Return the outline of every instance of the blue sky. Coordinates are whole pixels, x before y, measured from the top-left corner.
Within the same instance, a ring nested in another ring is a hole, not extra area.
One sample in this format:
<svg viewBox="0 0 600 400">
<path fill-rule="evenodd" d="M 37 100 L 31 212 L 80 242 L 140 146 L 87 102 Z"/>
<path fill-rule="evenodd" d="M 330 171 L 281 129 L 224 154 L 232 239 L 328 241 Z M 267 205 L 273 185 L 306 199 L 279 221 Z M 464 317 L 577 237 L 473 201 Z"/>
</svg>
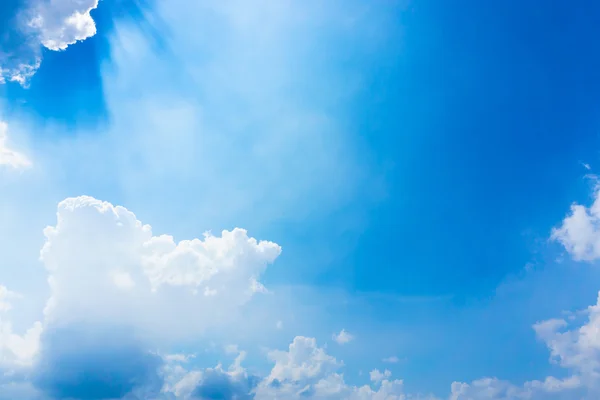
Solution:
<svg viewBox="0 0 600 400">
<path fill-rule="evenodd" d="M 595 44 L 600 7 L 564 2 L 502 2 L 405 0 L 381 2 L 341 1 L 223 2 L 171 0 L 10 1 L 0 5 L 0 308 L 0 399 L 301 399 L 597 399 L 600 394 L 599 317 L 600 200 L 596 173 L 599 142 L 600 51 Z"/>
</svg>

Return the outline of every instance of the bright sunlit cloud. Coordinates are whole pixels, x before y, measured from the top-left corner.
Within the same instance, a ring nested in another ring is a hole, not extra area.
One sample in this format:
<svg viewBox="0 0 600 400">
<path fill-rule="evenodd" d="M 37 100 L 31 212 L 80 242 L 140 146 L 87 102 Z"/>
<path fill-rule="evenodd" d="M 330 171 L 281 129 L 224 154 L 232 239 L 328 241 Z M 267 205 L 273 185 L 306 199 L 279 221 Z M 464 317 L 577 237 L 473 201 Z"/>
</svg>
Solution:
<svg viewBox="0 0 600 400">
<path fill-rule="evenodd" d="M 18 83 L 26 87 L 29 81 L 41 65 L 43 52 L 41 47 L 53 51 L 64 51 L 68 46 L 87 39 L 96 34 L 96 25 L 90 13 L 99 5 L 99 0 L 33 0 L 10 2 L 2 18 L 3 23 L 0 31 L 4 37 L 0 41 L 3 46 L 0 49 L 0 84 L 9 81 Z M 11 7 L 13 3 L 17 5 Z"/>
</svg>

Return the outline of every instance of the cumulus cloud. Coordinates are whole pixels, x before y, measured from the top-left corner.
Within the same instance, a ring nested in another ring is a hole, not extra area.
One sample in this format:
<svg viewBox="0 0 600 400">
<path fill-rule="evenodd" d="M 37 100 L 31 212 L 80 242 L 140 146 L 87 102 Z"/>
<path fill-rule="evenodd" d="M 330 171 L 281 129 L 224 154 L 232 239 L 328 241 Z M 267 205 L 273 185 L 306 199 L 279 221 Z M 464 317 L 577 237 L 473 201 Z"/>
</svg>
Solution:
<svg viewBox="0 0 600 400">
<path fill-rule="evenodd" d="M 29 22 L 29 26 L 38 32 L 40 41 L 43 46 L 53 51 L 64 50 L 70 45 L 96 35 L 96 26 L 90 12 L 98 7 L 99 0 L 50 0 L 36 3 L 31 11 L 32 16 Z"/>
<path fill-rule="evenodd" d="M 68 46 L 96 35 L 96 25 L 90 12 L 99 6 L 99 0 L 34 0 L 26 2 L 13 2 L 4 10 L 4 15 L 0 17 L 0 24 L 2 31 L 0 37 L 0 83 L 11 81 L 27 86 L 29 80 L 41 65 L 42 56 L 41 47 L 56 51 L 65 50 Z"/>
<path fill-rule="evenodd" d="M 277 244 L 252 238 L 242 229 L 226 230 L 218 237 L 208 234 L 202 239 L 175 242 L 171 236 L 154 236 L 151 227 L 142 223 L 128 209 L 85 196 L 63 200 L 58 206 L 57 223 L 44 230 L 46 241 L 39 256 L 47 271 L 51 293 L 41 322 L 37 322 L 23 335 L 15 334 L 9 321 L 0 316 L 0 365 L 4 371 L 20 371 L 27 367 L 33 389 L 51 398 L 102 399 L 154 396 L 162 390 L 163 382 L 162 367 L 165 361 L 151 350 L 159 337 L 192 337 L 236 310 L 255 294 L 258 280 L 267 265 L 275 260 L 282 250 Z M 205 371 L 202 383 L 193 393 L 208 394 L 219 380 L 219 370 Z M 13 292 L 1 287 L 3 309 L 9 309 L 7 300 Z M 215 294 L 207 298 L 201 289 L 208 286 L 214 288 Z"/>
<path fill-rule="evenodd" d="M 573 204 L 570 209 L 570 213 L 566 216 L 559 227 L 553 229 L 551 236 L 552 239 L 560 242 L 575 260 L 586 261 L 592 261 L 600 258 L 600 188 L 596 188 L 592 205 L 588 207 L 578 204 Z"/>
<path fill-rule="evenodd" d="M 206 234 L 204 238 L 175 242 L 173 237 L 165 235 L 154 236 L 151 227 L 140 222 L 133 213 L 122 207 L 88 197 L 64 199 L 58 206 L 57 224 L 45 229 L 46 242 L 42 249 L 40 257 L 49 274 L 51 296 L 45 312 L 48 320 L 78 320 L 100 319 L 119 325 L 123 324 L 136 326 L 148 333 L 163 334 L 165 324 L 169 325 L 171 333 L 188 335 L 201 330 L 220 318 L 224 318 L 254 295 L 258 280 L 268 265 L 280 255 L 281 248 L 273 242 L 259 241 L 248 236 L 245 230 L 237 228 L 231 231 L 223 231 L 220 237 Z M 198 317 L 181 319 L 181 315 Z M 212 294 L 207 296 L 206 289 Z"/>
<path fill-rule="evenodd" d="M 536 323 L 533 327 L 537 335 L 547 346 L 550 352 L 550 361 L 559 365 L 569 372 L 566 378 L 561 379 L 550 376 L 542 380 L 536 380 L 517 385 L 495 378 L 483 378 L 470 383 L 454 382 L 451 387 L 451 400 L 516 399 L 555 399 L 559 400 L 584 399 L 595 399 L 600 397 L 600 340 L 598 334 L 600 330 L 600 293 L 597 303 L 577 314 L 585 316 L 585 321 L 578 323 L 573 319 L 552 319 Z M 577 204 L 572 205 L 569 213 L 558 227 L 554 228 L 551 233 L 551 239 L 560 242 L 576 261 L 594 261 L 600 257 L 600 189 L 596 188 L 592 205 L 588 207 Z"/>
<path fill-rule="evenodd" d="M 337 343 L 341 345 L 346 344 L 350 342 L 354 339 L 354 336 L 347 332 L 347 331 L 343 329 L 337 334 L 334 333 L 331 338 Z"/>
<path fill-rule="evenodd" d="M 585 315 L 586 320 L 579 324 L 561 319 L 554 319 L 538 322 L 533 327 L 537 335 L 547 346 L 550 352 L 550 361 L 561 366 L 569 373 L 566 377 L 561 379 L 550 376 L 542 380 L 535 380 L 526 382 L 522 385 L 517 385 L 495 378 L 481 378 L 470 383 L 454 382 L 451 387 L 451 400 L 498 400 L 510 399 L 547 400 L 595 399 L 600 397 L 600 339 L 597 334 L 600 329 L 600 293 L 598 303 L 579 313 Z"/>
<path fill-rule="evenodd" d="M 166 377 L 165 391 L 183 399 L 245 399 L 268 400 L 274 399 L 285 400 L 301 399 L 360 400 L 402 400 L 410 398 L 426 398 L 405 395 L 402 380 L 390 380 L 391 372 L 385 371 L 380 378 L 373 379 L 373 385 L 355 386 L 346 383 L 343 375 L 338 371 L 344 365 L 317 345 L 316 339 L 298 336 L 294 338 L 287 351 L 273 351 L 268 354 L 274 364 L 269 374 L 263 378 L 250 374 L 240 365 L 245 353 L 241 352 L 235 362 L 226 371 L 220 366 L 203 370 L 186 370 L 183 363 L 168 364 L 166 368 L 169 372 Z"/>
<path fill-rule="evenodd" d="M 370 371 L 370 377 L 371 381 L 376 382 L 378 383 L 391 376 L 391 371 L 387 370 L 387 369 L 382 372 L 377 369 Z"/>
<path fill-rule="evenodd" d="M 572 327 L 565 319 L 557 319 L 546 321 L 536 324 L 534 328 L 539 337 L 543 339 L 547 344 L 551 353 L 551 359 L 566 368 L 575 372 L 578 381 L 600 393 L 600 337 L 598 333 L 600 329 L 600 293 L 597 303 L 584 311 L 586 318 L 585 322 L 579 326 Z"/>
<path fill-rule="evenodd" d="M 23 154 L 9 147 L 8 142 L 8 125 L 6 122 L 0 121 L 0 167 L 5 166 L 13 168 L 25 168 L 31 166 L 31 161 Z"/>
<path fill-rule="evenodd" d="M 384 400 L 437 399 L 433 396 L 407 393 L 402 380 L 393 378 L 391 371 L 374 369 L 370 373 L 370 383 L 361 386 L 347 382 L 343 372 L 344 363 L 318 345 L 314 337 L 296 336 L 285 350 L 273 350 L 267 353 L 272 365 L 269 372 L 261 375 L 250 372 L 242 365 L 247 354 L 236 345 L 224 345 L 225 353 L 238 355 L 230 366 L 199 367 L 200 360 L 188 354 L 160 355 L 162 339 L 197 335 L 208 327 L 218 324 L 223 315 L 229 315 L 254 296 L 264 269 L 279 256 L 281 249 L 276 243 L 252 239 L 242 228 L 223 232 L 219 237 L 208 234 L 203 238 L 176 242 L 171 236 L 157 235 L 128 209 L 82 195 L 59 202 L 56 224 L 45 229 L 46 241 L 39 256 L 47 272 L 51 293 L 42 319 L 21 335 L 15 333 L 5 314 L 11 310 L 10 300 L 17 297 L 8 288 L 0 287 L 0 389 L 14 398 L 29 399 L 43 398 L 108 399 L 133 400 L 143 398 L 162 400 L 236 399 L 325 400 Z M 596 334 L 600 328 L 600 295 L 598 303 L 584 311 L 585 319 L 578 324 L 561 319 L 543 321 L 534 325 L 535 334 L 549 347 L 552 360 L 569 372 L 566 378 L 548 377 L 518 385 L 491 376 L 470 382 L 453 382 L 450 389 L 449 400 L 537 400 L 596 399 L 600 393 L 600 343 Z M 346 344 L 353 336 L 343 330 L 333 337 Z M 398 358 L 390 357 L 386 362 L 395 362 Z M 206 296 L 206 287 L 214 294 Z"/>
</svg>

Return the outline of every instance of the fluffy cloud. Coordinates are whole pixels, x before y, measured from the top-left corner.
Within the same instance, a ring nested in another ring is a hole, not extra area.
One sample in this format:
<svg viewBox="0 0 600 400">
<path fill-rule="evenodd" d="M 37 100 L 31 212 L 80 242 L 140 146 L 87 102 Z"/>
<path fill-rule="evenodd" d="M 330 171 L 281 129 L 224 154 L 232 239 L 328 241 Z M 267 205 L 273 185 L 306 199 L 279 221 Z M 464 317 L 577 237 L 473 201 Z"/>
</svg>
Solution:
<svg viewBox="0 0 600 400">
<path fill-rule="evenodd" d="M 64 50 L 70 45 L 96 35 L 96 26 L 90 12 L 98 7 L 99 0 L 51 0 L 39 2 L 32 7 L 31 12 L 32 16 L 29 22 L 29 26 L 38 32 L 40 41 L 43 46 L 53 51 Z"/>
<path fill-rule="evenodd" d="M 345 330 L 343 328 L 338 334 L 334 334 L 332 335 L 332 339 L 337 343 L 341 345 L 346 344 L 353 340 L 354 339 L 353 335 L 352 335 Z"/>
<path fill-rule="evenodd" d="M 266 267 L 280 255 L 281 248 L 273 242 L 258 241 L 239 228 L 214 236 L 207 233 L 204 238 L 177 242 L 170 236 L 156 235 L 128 209 L 82 195 L 59 202 L 56 224 L 45 229 L 46 241 L 39 256 L 47 272 L 51 293 L 41 322 L 37 322 L 22 335 L 16 334 L 7 316 L 17 295 L 0 285 L 0 390 L 11 398 L 34 399 L 117 399 L 130 400 L 149 398 L 160 400 L 243 399 L 389 400 L 432 399 L 436 397 L 407 393 L 402 380 L 392 378 L 392 371 L 375 369 L 370 372 L 370 384 L 356 385 L 347 382 L 343 373 L 344 363 L 317 345 L 316 338 L 296 336 L 286 350 L 272 350 L 267 355 L 273 365 L 269 372 L 260 376 L 241 366 L 247 354 L 235 345 L 225 345 L 226 354 L 239 353 L 232 365 L 201 368 L 194 356 L 178 355 L 164 356 L 159 352 L 162 339 L 195 336 L 233 314 L 256 293 L 265 291 L 259 280 Z M 495 378 L 482 378 L 469 383 L 455 382 L 450 387 L 449 400 L 537 400 L 596 399 L 600 393 L 600 343 L 596 334 L 600 328 L 600 295 L 598 303 L 584 311 L 585 319 L 578 323 L 561 319 L 544 321 L 534 325 L 535 332 L 548 346 L 552 359 L 570 373 L 565 379 L 551 377 L 518 385 Z M 334 336 L 341 343 L 347 343 L 352 336 L 344 330 Z"/>
<path fill-rule="evenodd" d="M 6 122 L 0 121 L 0 167 L 5 166 L 16 168 L 23 168 L 31 166 L 31 161 L 24 155 L 12 149 L 8 145 L 8 126 Z"/>
<path fill-rule="evenodd" d="M 370 372 L 370 377 L 371 381 L 378 383 L 390 377 L 391 377 L 391 371 L 387 370 L 387 369 L 382 372 L 376 369 Z"/>
<path fill-rule="evenodd" d="M 579 204 L 573 204 L 568 215 L 564 219 L 559 227 L 553 229 L 551 238 L 561 243 L 572 256 L 575 260 L 588 261 L 592 261 L 600 258 L 600 188 L 597 188 L 594 194 L 594 200 L 591 206 L 587 207 Z"/>
<path fill-rule="evenodd" d="M 142 223 L 127 209 L 88 197 L 64 199 L 58 206 L 57 223 L 43 230 L 46 238 L 40 257 L 47 271 L 51 294 L 44 312 L 44 320 L 36 323 L 23 335 L 15 334 L 10 323 L 0 316 L 0 354 L 4 364 L 0 366 L 5 372 L 29 370 L 30 382 L 38 392 L 51 398 L 104 399 L 137 397 L 142 398 L 160 393 L 163 383 L 161 372 L 163 361 L 159 356 L 149 351 L 160 339 L 190 337 L 223 320 L 264 287 L 257 281 L 268 264 L 274 261 L 282 250 L 276 243 L 252 239 L 241 229 L 224 231 L 220 237 L 206 234 L 203 240 L 198 239 L 176 242 L 169 236 L 154 236 L 151 227 Z M 209 393 L 219 380 L 218 370 L 204 372 L 203 384 L 192 393 Z M 0 291 L 2 310 L 9 310 L 10 291 L 2 286 Z M 206 293 L 206 288 L 210 288 L 210 297 Z"/>
<path fill-rule="evenodd" d="M 584 311 L 587 319 L 584 323 L 569 330 L 569 322 L 563 319 L 555 319 L 536 324 L 534 327 L 537 333 L 548 345 L 552 360 L 564 367 L 575 372 L 578 380 L 600 394 L 600 337 L 598 333 L 600 329 L 600 293 L 598 302 Z"/>
<path fill-rule="evenodd" d="M 37 322 L 23 335 L 15 333 L 12 325 L 5 313 L 10 308 L 10 304 L 3 300 L 4 308 L 0 312 L 0 371 L 4 371 L 5 375 L 9 371 L 13 372 L 23 367 L 31 365 L 39 349 L 39 340 L 42 329 L 41 323 Z"/>
<path fill-rule="evenodd" d="M 536 323 L 533 327 L 537 335 L 547 346 L 550 352 L 550 360 L 564 368 L 569 374 L 566 378 L 560 379 L 553 377 L 548 377 L 541 381 L 537 380 L 527 382 L 522 385 L 517 385 L 495 378 L 483 378 L 470 383 L 454 382 L 451 388 L 451 400 L 480 400 L 489 399 L 494 400 L 514 399 L 543 400 L 552 399 L 561 400 L 582 399 L 595 399 L 600 397 L 600 340 L 598 336 L 600 329 L 600 294 L 598 303 L 579 313 L 585 316 L 585 320 L 577 323 L 563 319 L 553 319 Z"/>
<path fill-rule="evenodd" d="M 178 399 L 228 399 L 249 400 L 254 398 L 254 389 L 260 380 L 257 376 L 248 373 L 241 365 L 247 353 L 241 351 L 233 364 L 226 370 L 220 365 L 202 370 L 195 370 L 187 371 L 184 366 L 188 359 L 167 357 L 167 362 L 164 367 L 165 384 L 162 390 L 163 394 L 169 394 Z"/>
<path fill-rule="evenodd" d="M 451 390 L 451 400 L 515 399 L 595 399 L 600 397 L 600 339 L 598 335 L 600 328 L 600 293 L 597 303 L 578 313 L 573 313 L 569 319 L 553 319 L 536 323 L 533 327 L 537 335 L 549 348 L 551 361 L 565 368 L 569 375 L 563 379 L 548 377 L 542 381 L 531 381 L 519 386 L 494 378 L 483 378 L 470 383 L 453 382 Z M 596 188 L 592 205 L 588 207 L 578 204 L 573 204 L 569 213 L 558 227 L 552 230 L 551 239 L 560 242 L 576 261 L 594 261 L 600 257 L 600 188 Z M 586 318 L 578 322 L 577 316 Z"/>
<path fill-rule="evenodd" d="M 41 46 L 54 51 L 65 50 L 68 46 L 96 35 L 96 26 L 90 12 L 98 7 L 99 0 L 33 0 L 26 2 L 11 2 L 3 10 L 4 15 L 0 16 L 0 25 L 3 29 L 0 33 L 0 75 L 0 83 L 11 81 L 27 86 L 29 79 L 35 74 L 41 63 L 42 55 Z"/>
<path fill-rule="evenodd" d="M 64 199 L 58 206 L 57 224 L 45 229 L 46 242 L 41 250 L 41 259 L 49 274 L 51 297 L 45 310 L 47 321 L 84 321 L 100 319 L 113 324 L 135 326 L 148 333 L 163 334 L 165 323 L 173 334 L 191 335 L 224 318 L 263 288 L 258 280 L 268 264 L 279 256 L 281 249 L 276 243 L 249 238 L 245 230 L 237 228 L 231 231 L 223 231 L 220 237 L 206 234 L 204 238 L 177 242 L 169 235 L 154 236 L 151 227 L 143 224 L 127 209 L 88 197 Z M 181 318 L 183 314 L 194 318 Z"/>
<path fill-rule="evenodd" d="M 374 374 L 373 385 L 355 386 L 347 384 L 339 370 L 344 365 L 332 356 L 328 355 L 324 349 L 318 346 L 314 338 L 297 336 L 292 342 L 287 351 L 271 351 L 268 356 L 274 363 L 270 373 L 262 379 L 248 373 L 240 364 L 245 355 L 242 351 L 235 362 L 226 371 L 220 366 L 203 370 L 186 371 L 180 357 L 175 358 L 176 362 L 167 364 L 167 371 L 165 391 L 172 394 L 177 398 L 188 399 L 245 399 L 268 400 L 274 399 L 283 400 L 305 399 L 356 400 L 401 400 L 421 397 L 405 395 L 402 380 L 389 380 L 391 373 L 388 371 L 381 373 L 381 377 Z"/>
</svg>

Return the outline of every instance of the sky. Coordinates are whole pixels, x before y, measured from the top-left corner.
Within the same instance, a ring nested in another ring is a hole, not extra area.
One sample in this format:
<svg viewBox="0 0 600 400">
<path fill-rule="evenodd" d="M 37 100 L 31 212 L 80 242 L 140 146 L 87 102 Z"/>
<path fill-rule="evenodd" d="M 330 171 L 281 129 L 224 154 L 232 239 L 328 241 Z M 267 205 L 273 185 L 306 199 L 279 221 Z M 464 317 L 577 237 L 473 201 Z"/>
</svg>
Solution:
<svg viewBox="0 0 600 400">
<path fill-rule="evenodd" d="M 600 115 L 600 6 L 591 2 L 544 1 L 318 0 L 245 1 L 175 0 L 7 0 L 0 2 L 0 400 L 595 400 L 600 398 L 600 181 L 598 174 Z"/>
</svg>

